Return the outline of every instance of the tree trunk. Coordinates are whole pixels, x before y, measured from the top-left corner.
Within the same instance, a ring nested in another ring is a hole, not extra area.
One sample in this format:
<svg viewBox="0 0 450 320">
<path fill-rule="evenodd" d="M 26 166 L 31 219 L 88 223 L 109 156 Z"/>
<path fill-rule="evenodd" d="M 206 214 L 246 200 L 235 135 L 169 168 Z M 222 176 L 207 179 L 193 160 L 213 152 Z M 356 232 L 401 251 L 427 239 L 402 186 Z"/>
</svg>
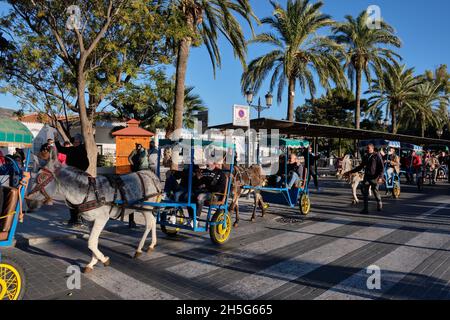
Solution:
<svg viewBox="0 0 450 320">
<path fill-rule="evenodd" d="M 425 129 L 426 129 L 424 117 L 422 113 L 420 113 L 420 123 L 421 133 L 421 137 L 424 138 L 425 134 Z"/>
<path fill-rule="evenodd" d="M 290 80 L 289 78 L 288 95 L 288 102 L 287 119 L 289 122 L 293 122 L 294 120 L 294 114 L 295 86 L 296 83 L 295 78 L 291 78 Z"/>
<path fill-rule="evenodd" d="M 360 129 L 360 125 L 361 107 L 361 92 L 362 76 L 362 72 L 361 70 L 357 68 L 356 71 L 356 100 L 355 119 L 355 125 L 356 129 Z"/>
<path fill-rule="evenodd" d="M 86 81 L 85 76 L 83 71 L 84 67 L 84 64 L 80 62 L 80 65 L 77 78 L 77 95 L 78 101 L 81 131 L 86 149 L 89 161 L 89 167 L 86 172 L 95 177 L 97 172 L 97 153 L 98 155 L 97 147 L 94 136 L 93 122 L 89 119 L 87 110 L 85 97 Z"/>
<path fill-rule="evenodd" d="M 181 138 L 181 134 L 183 126 L 184 107 L 185 95 L 185 82 L 187 69 L 190 50 L 192 44 L 192 40 L 189 36 L 179 43 L 177 59 L 176 75 L 175 98 L 174 108 L 173 129 L 173 138 L 177 139 Z M 178 158 L 176 154 L 173 154 L 173 159 L 171 169 L 174 170 L 178 170 Z"/>
<path fill-rule="evenodd" d="M 67 133 L 66 131 L 59 121 L 56 121 L 54 128 L 56 129 L 59 134 L 63 139 L 65 141 L 70 141 L 70 133 Z"/>
<path fill-rule="evenodd" d="M 397 126 L 397 109 L 399 109 L 397 105 L 395 105 L 391 107 L 392 126 L 392 132 L 393 134 L 397 134 L 398 129 Z"/>
</svg>

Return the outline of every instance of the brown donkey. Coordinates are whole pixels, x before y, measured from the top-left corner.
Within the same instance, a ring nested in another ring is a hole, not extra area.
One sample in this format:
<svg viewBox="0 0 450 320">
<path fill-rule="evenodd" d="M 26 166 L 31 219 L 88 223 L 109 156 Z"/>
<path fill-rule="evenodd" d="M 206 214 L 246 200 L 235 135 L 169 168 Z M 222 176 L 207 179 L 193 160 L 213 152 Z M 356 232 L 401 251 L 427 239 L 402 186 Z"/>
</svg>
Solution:
<svg viewBox="0 0 450 320">
<path fill-rule="evenodd" d="M 240 219 L 239 214 L 239 199 L 244 192 L 244 186 L 261 187 L 265 185 L 266 179 L 265 175 L 263 173 L 261 166 L 257 165 L 253 165 L 248 168 L 245 168 L 241 166 L 235 166 L 234 168 L 232 188 L 233 195 L 232 202 L 230 206 L 230 215 L 234 210 L 236 213 L 236 220 L 234 223 L 234 227 L 238 227 Z M 262 211 L 262 218 L 265 214 L 266 205 L 263 200 L 262 196 L 259 190 L 246 190 L 254 193 L 254 206 L 251 221 L 254 222 L 256 221 L 256 211 L 257 205 Z"/>
</svg>

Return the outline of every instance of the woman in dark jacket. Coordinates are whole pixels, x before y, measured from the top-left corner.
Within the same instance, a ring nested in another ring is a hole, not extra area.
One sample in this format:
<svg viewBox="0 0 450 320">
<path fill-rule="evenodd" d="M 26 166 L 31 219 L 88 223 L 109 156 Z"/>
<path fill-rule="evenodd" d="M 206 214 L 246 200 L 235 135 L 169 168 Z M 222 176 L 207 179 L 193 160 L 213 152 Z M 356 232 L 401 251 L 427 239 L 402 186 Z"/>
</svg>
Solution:
<svg viewBox="0 0 450 320">
<path fill-rule="evenodd" d="M 81 135 L 78 134 L 73 137 L 72 146 L 65 147 L 61 145 L 57 139 L 57 135 L 55 135 L 55 139 L 57 151 L 67 156 L 66 160 L 66 164 L 73 167 L 77 168 L 83 171 L 87 170 L 89 166 L 89 161 L 86 149 L 83 143 Z M 78 213 L 78 210 L 74 209 L 70 209 L 70 218 L 67 225 L 82 226 L 81 220 Z"/>
<path fill-rule="evenodd" d="M 67 156 L 66 160 L 66 164 L 73 167 L 77 168 L 83 171 L 87 170 L 89 166 L 89 161 L 86 150 L 85 146 L 82 142 L 82 137 L 78 133 L 73 139 L 72 146 L 65 147 L 60 144 L 55 137 L 57 151 Z"/>
</svg>

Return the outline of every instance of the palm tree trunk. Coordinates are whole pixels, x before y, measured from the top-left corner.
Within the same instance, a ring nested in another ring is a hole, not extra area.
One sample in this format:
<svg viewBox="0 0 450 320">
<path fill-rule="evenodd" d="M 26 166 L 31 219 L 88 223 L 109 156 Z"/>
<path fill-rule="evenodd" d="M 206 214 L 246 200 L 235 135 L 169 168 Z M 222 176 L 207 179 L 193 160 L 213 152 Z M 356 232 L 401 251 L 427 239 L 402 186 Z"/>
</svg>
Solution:
<svg viewBox="0 0 450 320">
<path fill-rule="evenodd" d="M 184 38 L 180 43 L 178 48 L 178 52 L 176 74 L 175 98 L 174 109 L 174 114 L 173 129 L 176 131 L 182 129 L 183 121 L 184 108 L 185 92 L 185 82 L 188 63 L 189 56 L 190 52 L 190 48 L 192 44 L 192 39 L 188 38 Z M 175 132 L 175 135 L 180 134 L 180 132 Z"/>
<path fill-rule="evenodd" d="M 391 108 L 392 126 L 392 132 L 393 134 L 397 134 L 398 129 L 397 126 L 397 114 L 396 112 L 397 106 L 392 106 Z"/>
<path fill-rule="evenodd" d="M 361 107 L 361 93 L 362 77 L 362 73 L 361 69 L 357 68 L 356 69 L 356 100 L 355 119 L 355 125 L 356 129 L 360 129 L 360 125 Z"/>
<path fill-rule="evenodd" d="M 425 134 L 425 121 L 422 111 L 420 114 L 420 123 L 421 133 L 421 137 L 424 138 Z"/>
<path fill-rule="evenodd" d="M 294 120 L 294 110 L 295 90 L 295 86 L 296 82 L 294 77 L 289 79 L 288 96 L 288 106 L 287 119 L 289 122 L 293 122 Z"/>
<path fill-rule="evenodd" d="M 183 125 L 184 106 L 185 94 L 185 82 L 187 69 L 190 50 L 192 43 L 192 39 L 188 37 L 180 41 L 178 49 L 177 62 L 176 75 L 175 98 L 174 107 L 173 130 L 173 139 L 177 139 L 181 138 L 181 133 Z M 171 168 L 173 170 L 178 170 L 178 157 L 174 153 L 174 156 Z"/>
</svg>

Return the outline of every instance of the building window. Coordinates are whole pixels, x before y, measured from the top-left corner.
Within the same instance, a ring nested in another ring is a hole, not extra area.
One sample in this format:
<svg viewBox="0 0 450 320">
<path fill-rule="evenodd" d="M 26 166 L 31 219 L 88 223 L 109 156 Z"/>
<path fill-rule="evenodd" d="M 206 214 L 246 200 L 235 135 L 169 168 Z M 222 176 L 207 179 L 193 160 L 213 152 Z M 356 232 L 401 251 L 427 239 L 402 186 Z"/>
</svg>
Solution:
<svg viewBox="0 0 450 320">
<path fill-rule="evenodd" d="M 99 155 L 103 155 L 103 145 L 97 145 L 97 150 Z"/>
</svg>

